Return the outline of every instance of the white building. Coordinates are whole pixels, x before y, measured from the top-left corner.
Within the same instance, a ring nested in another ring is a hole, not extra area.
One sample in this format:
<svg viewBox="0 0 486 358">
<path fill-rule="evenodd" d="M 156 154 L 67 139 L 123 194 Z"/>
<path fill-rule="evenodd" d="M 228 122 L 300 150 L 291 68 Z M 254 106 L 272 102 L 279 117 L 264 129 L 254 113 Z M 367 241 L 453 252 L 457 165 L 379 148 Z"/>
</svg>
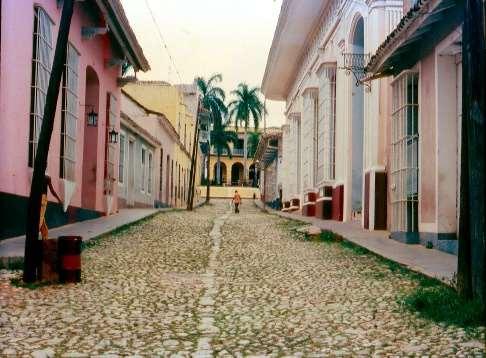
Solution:
<svg viewBox="0 0 486 358">
<path fill-rule="evenodd" d="M 389 105 L 386 93 L 389 89 L 389 80 L 374 81 L 371 85 L 362 85 L 357 82 L 362 78 L 367 60 L 400 20 L 402 15 L 402 1 L 380 0 L 355 1 L 347 0 L 316 0 L 310 1 L 284 0 L 269 56 L 262 85 L 262 89 L 267 99 L 286 101 L 286 124 L 283 129 L 282 188 L 284 201 L 292 201 L 292 205 L 301 207 L 302 214 L 347 221 L 359 220 L 366 229 L 383 229 L 387 228 L 386 139 L 386 109 Z"/>
</svg>

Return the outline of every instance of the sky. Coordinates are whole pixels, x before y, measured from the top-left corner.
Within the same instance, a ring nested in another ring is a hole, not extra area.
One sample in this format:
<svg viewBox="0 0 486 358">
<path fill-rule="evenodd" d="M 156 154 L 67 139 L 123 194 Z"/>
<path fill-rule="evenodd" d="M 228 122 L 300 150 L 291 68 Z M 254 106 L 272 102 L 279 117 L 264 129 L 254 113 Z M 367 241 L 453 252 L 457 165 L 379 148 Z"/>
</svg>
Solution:
<svg viewBox="0 0 486 358">
<path fill-rule="evenodd" d="M 220 85 L 226 92 L 227 96 L 231 99 L 230 92 L 241 82 L 245 82 L 252 86 L 260 87 L 264 73 L 268 54 L 277 22 L 282 0 L 121 0 L 131 25 L 151 66 L 151 71 L 137 73 L 140 80 L 163 80 L 172 83 L 191 83 L 196 76 L 208 77 L 216 73 L 223 74 L 223 81 Z M 281 126 L 284 122 L 284 102 L 267 101 L 268 115 L 266 119 L 268 126 Z M 160 39 L 156 25 L 158 26 L 172 58 L 172 62 Z M 148 2 L 157 25 L 153 21 L 146 2 Z"/>
</svg>

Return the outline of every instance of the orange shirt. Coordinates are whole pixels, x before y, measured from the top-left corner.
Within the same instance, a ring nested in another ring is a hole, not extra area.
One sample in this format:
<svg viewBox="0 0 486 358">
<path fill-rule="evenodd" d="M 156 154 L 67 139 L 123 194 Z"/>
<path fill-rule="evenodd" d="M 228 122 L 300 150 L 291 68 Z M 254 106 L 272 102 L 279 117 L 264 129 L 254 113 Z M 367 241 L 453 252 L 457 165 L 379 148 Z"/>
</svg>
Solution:
<svg viewBox="0 0 486 358">
<path fill-rule="evenodd" d="M 233 198 L 233 202 L 237 204 L 240 204 L 241 202 L 241 198 L 239 194 L 237 193 L 236 193 Z"/>
</svg>

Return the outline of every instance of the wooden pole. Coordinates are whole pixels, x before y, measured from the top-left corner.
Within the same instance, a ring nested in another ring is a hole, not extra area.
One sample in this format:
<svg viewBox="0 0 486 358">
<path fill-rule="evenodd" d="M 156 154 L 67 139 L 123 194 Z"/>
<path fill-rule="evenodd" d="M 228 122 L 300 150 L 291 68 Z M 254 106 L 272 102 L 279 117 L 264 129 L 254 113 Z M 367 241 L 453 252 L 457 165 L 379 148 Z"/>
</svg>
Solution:
<svg viewBox="0 0 486 358">
<path fill-rule="evenodd" d="M 33 282 L 37 280 L 38 270 L 41 258 L 41 253 L 37 244 L 39 232 L 40 209 L 43 186 L 47 164 L 48 154 L 53 128 L 61 80 L 63 74 L 66 61 L 68 40 L 74 4 L 74 0 L 64 0 L 59 29 L 53 62 L 47 93 L 43 117 L 34 164 L 33 175 L 28 205 L 26 229 L 26 237 L 24 259 L 24 267 L 23 280 L 26 282 Z"/>
<path fill-rule="evenodd" d="M 461 207 L 458 265 L 458 288 L 463 296 L 477 298 L 486 306 L 486 199 L 486 155 L 486 119 L 485 115 L 486 107 L 486 88 L 484 84 L 486 77 L 486 51 L 484 10 L 482 0 L 465 0 L 463 38 L 463 130 L 461 142 L 464 146 L 461 153 L 461 159 L 465 161 L 461 164 L 461 194 L 465 195 L 461 200 Z"/>
<path fill-rule="evenodd" d="M 191 165 L 189 183 L 189 190 L 188 197 L 187 210 L 192 211 L 193 209 L 193 203 L 195 183 L 195 168 L 197 157 L 198 135 L 199 120 L 200 112 L 200 99 L 198 99 L 198 106 L 197 110 L 195 127 L 193 145 L 192 152 Z"/>
<path fill-rule="evenodd" d="M 210 140 L 211 130 L 209 130 L 208 148 L 207 161 L 207 179 L 206 198 L 206 203 L 209 203 L 210 199 L 210 163 L 211 147 Z"/>
</svg>

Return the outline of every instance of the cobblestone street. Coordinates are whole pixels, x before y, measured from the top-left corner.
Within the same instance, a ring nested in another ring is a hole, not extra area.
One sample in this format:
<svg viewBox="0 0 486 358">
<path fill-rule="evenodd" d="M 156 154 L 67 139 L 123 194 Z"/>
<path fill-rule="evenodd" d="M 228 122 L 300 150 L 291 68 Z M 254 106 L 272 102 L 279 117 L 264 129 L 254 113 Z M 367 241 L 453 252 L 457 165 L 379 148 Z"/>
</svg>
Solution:
<svg viewBox="0 0 486 358">
<path fill-rule="evenodd" d="M 0 355 L 5 356 L 66 357 L 111 356 L 176 356 L 180 357 L 245 356 L 307 356 L 316 357 L 339 356 L 445 356 L 484 357 L 484 344 L 460 328 L 448 327 L 422 319 L 400 307 L 396 296 L 414 288 L 416 284 L 408 276 L 392 271 L 374 256 L 362 255 L 341 246 L 300 240 L 289 227 L 294 224 L 278 217 L 264 214 L 249 201 L 244 202 L 239 216 L 228 212 L 228 202 L 213 201 L 213 205 L 203 207 L 191 213 L 180 211 L 167 212 L 122 231 L 103 238 L 83 252 L 83 283 L 75 285 L 42 287 L 32 290 L 11 285 L 10 280 L 14 274 L 5 272 L 0 275 Z"/>
</svg>

